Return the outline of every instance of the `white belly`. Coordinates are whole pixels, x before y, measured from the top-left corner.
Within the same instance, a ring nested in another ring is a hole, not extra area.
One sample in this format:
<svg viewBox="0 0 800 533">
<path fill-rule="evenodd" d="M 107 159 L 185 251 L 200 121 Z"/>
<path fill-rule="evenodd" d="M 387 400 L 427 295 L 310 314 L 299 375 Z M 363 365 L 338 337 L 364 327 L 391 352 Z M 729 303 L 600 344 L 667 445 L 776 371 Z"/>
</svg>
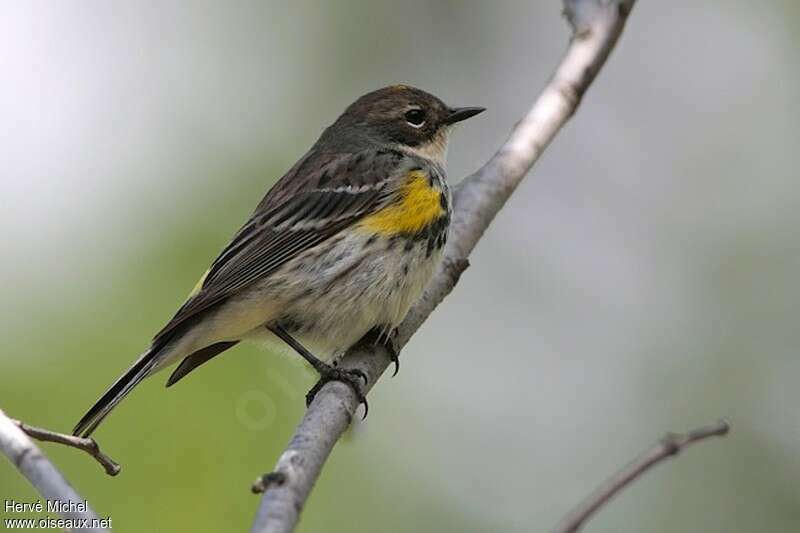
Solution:
<svg viewBox="0 0 800 533">
<path fill-rule="evenodd" d="M 294 260 L 257 291 L 258 295 L 254 300 L 266 302 L 279 295 L 283 305 L 278 317 L 293 336 L 316 355 L 327 360 L 341 354 L 375 327 L 385 328 L 388 332 L 402 321 L 411 306 L 421 295 L 441 259 L 441 248 L 436 248 L 429 251 L 425 240 L 411 241 L 404 238 L 369 240 L 366 235 L 354 233 L 342 239 L 328 251 L 319 251 L 312 257 L 300 257 Z M 260 328 L 252 333 L 259 338 L 265 338 Z"/>
</svg>

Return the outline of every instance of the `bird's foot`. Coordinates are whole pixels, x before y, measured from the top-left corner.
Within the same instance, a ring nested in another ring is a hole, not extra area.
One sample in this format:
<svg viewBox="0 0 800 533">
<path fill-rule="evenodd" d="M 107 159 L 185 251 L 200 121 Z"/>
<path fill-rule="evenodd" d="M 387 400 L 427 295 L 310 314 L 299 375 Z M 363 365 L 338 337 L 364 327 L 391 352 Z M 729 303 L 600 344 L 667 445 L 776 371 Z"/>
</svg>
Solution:
<svg viewBox="0 0 800 533">
<path fill-rule="evenodd" d="M 384 346 L 387 350 L 391 361 L 394 365 L 394 370 L 392 377 L 396 376 L 399 370 L 399 350 L 397 347 L 397 337 L 398 333 L 396 329 L 390 329 L 388 333 L 385 327 L 376 326 L 369 331 L 361 339 L 358 344 L 365 346 L 371 346 L 380 345 Z"/>
<path fill-rule="evenodd" d="M 364 372 L 358 369 L 345 369 L 325 364 L 316 367 L 320 375 L 320 379 L 306 395 L 306 405 L 309 406 L 321 388 L 330 381 L 339 381 L 344 383 L 351 387 L 354 392 L 359 403 L 364 405 L 364 413 L 362 419 L 366 418 L 368 411 L 368 403 L 362 389 L 361 380 L 365 386 L 368 382 L 368 377 Z"/>
<path fill-rule="evenodd" d="M 360 404 L 363 403 L 365 407 L 363 418 L 367 417 L 368 405 L 360 384 L 360 380 L 364 381 L 365 386 L 368 382 L 368 377 L 364 372 L 358 369 L 342 369 L 325 363 L 310 352 L 279 324 L 273 324 L 267 328 L 285 342 L 308 362 L 320 375 L 320 379 L 306 395 L 306 405 L 309 406 L 320 389 L 327 383 L 331 381 L 339 381 L 351 386 Z"/>
<path fill-rule="evenodd" d="M 397 347 L 397 330 L 393 329 L 389 335 L 385 336 L 383 345 L 385 346 L 389 354 L 390 360 L 394 365 L 394 369 L 392 377 L 395 377 L 399 371 L 399 350 Z"/>
</svg>

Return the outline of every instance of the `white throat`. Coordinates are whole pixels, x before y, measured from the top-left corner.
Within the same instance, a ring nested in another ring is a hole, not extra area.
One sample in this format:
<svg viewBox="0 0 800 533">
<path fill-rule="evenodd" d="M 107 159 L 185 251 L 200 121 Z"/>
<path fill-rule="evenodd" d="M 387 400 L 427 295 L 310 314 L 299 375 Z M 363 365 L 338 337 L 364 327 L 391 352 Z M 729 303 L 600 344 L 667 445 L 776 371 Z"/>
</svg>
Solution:
<svg viewBox="0 0 800 533">
<path fill-rule="evenodd" d="M 430 160 L 442 167 L 445 167 L 449 139 L 451 127 L 441 129 L 433 139 L 427 143 L 416 146 L 403 146 L 402 149 L 408 153 Z"/>
</svg>

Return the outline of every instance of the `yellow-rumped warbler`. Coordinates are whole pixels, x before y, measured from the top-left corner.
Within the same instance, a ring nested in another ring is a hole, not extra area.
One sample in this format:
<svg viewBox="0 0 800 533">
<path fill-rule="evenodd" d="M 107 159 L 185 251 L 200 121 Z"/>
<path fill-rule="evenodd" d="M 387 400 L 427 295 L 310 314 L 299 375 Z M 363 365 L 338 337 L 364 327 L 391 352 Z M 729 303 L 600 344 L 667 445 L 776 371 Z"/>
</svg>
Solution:
<svg viewBox="0 0 800 533">
<path fill-rule="evenodd" d="M 175 316 L 155 337 L 150 346 L 103 395 L 78 423 L 72 433 L 89 436 L 109 412 L 144 378 L 176 361 L 183 360 L 167 381 L 169 387 L 192 370 L 242 340 L 267 337 L 273 341 L 282 340 L 301 355 L 320 373 L 320 380 L 307 397 L 308 402 L 323 383 L 338 379 L 351 385 L 362 403 L 366 403 L 358 380 L 367 378 L 361 371 L 340 369 L 323 361 L 333 361 L 361 339 L 371 335 L 391 345 L 391 335 L 433 275 L 447 237 L 451 212 L 450 194 L 445 180 L 444 165 L 448 138 L 454 124 L 484 111 L 478 107 L 451 108 L 429 93 L 403 84 L 377 90 L 359 98 L 324 132 L 312 148 L 270 189 L 249 219 L 207 271 Z"/>
</svg>

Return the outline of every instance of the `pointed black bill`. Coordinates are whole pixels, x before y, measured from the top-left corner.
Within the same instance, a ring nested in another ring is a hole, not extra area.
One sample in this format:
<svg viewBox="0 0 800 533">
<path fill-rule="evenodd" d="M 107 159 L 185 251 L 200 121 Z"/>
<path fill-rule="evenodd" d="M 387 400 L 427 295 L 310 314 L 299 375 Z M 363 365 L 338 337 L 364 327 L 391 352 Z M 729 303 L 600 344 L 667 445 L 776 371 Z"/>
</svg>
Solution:
<svg viewBox="0 0 800 533">
<path fill-rule="evenodd" d="M 460 107 L 458 108 L 452 108 L 449 115 L 445 121 L 448 124 L 454 124 L 472 117 L 486 110 L 482 107 Z"/>
</svg>

